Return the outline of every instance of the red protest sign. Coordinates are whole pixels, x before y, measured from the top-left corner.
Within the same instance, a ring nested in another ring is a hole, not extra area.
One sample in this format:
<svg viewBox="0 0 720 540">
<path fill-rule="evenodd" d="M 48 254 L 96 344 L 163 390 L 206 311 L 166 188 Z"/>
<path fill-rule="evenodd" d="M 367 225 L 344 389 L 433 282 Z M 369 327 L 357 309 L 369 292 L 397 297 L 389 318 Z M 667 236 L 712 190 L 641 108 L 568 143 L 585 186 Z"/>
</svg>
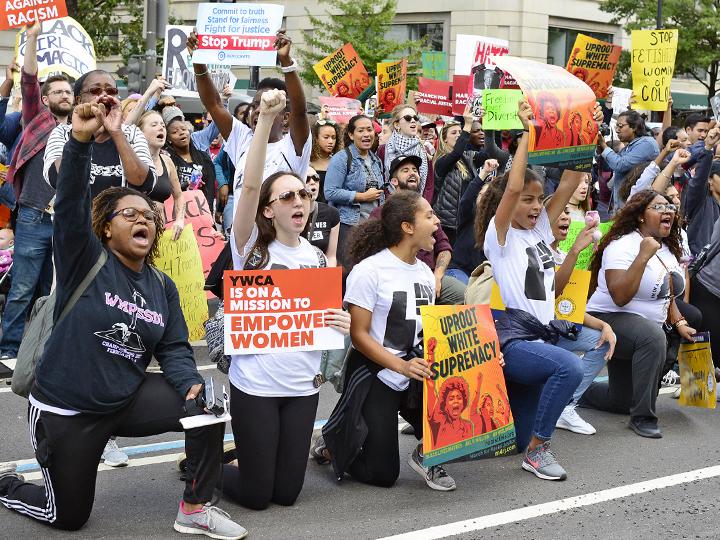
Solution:
<svg viewBox="0 0 720 540">
<path fill-rule="evenodd" d="M 344 347 L 344 338 L 341 333 L 325 324 L 324 315 L 329 308 L 340 308 L 342 304 L 342 268 L 317 268 L 245 271 L 229 271 L 224 273 L 224 312 L 225 354 L 256 354 L 284 352 L 341 349 Z"/>
<path fill-rule="evenodd" d="M 452 112 L 453 115 L 462 115 L 467 104 L 468 100 L 468 92 L 469 82 L 471 78 L 469 75 L 454 75 L 452 86 L 453 91 Z"/>
<path fill-rule="evenodd" d="M 453 101 L 452 82 L 420 78 L 418 82 L 418 89 L 414 95 L 415 102 L 418 112 L 430 114 L 436 114 L 448 116 L 452 116 Z"/>
<path fill-rule="evenodd" d="M 362 105 L 360 101 L 354 99 L 323 96 L 319 96 L 319 100 L 321 107 L 320 119 L 327 120 L 332 120 L 340 124 L 347 124 L 352 117 L 363 113 Z"/>
<path fill-rule="evenodd" d="M 0 13 L 0 30 L 4 30 L 12 28 L 21 27 L 25 25 L 32 24 L 36 21 L 42 21 L 60 18 L 68 15 L 65 0 L 3 0 L 5 7 Z"/>
</svg>

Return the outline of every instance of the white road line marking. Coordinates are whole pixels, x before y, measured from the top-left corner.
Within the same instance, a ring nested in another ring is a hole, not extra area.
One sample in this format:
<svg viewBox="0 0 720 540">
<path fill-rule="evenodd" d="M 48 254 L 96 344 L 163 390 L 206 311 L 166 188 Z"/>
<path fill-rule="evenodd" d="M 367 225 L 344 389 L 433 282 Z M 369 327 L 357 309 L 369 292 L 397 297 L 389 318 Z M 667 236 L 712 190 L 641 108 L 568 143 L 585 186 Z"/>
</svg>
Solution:
<svg viewBox="0 0 720 540">
<path fill-rule="evenodd" d="M 0 362 L 10 369 L 15 370 L 17 359 L 9 359 L 1 361 Z"/>
<path fill-rule="evenodd" d="M 593 505 L 617 499 L 710 478 L 720 476 L 720 465 L 695 470 L 595 492 L 550 502 L 447 524 L 387 537 L 379 540 L 434 540 L 481 530 L 556 513 L 576 508 Z"/>
</svg>

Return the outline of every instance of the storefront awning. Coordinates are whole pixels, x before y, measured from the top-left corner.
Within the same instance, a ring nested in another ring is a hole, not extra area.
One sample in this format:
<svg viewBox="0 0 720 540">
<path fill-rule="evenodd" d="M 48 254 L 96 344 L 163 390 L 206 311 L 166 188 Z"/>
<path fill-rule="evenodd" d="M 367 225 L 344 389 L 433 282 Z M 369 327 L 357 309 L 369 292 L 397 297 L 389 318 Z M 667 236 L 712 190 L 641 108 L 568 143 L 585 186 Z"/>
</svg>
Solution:
<svg viewBox="0 0 720 540">
<path fill-rule="evenodd" d="M 673 104 L 673 110 L 705 110 L 710 108 L 708 102 L 707 94 L 698 94 L 682 92 L 672 92 Z"/>
</svg>

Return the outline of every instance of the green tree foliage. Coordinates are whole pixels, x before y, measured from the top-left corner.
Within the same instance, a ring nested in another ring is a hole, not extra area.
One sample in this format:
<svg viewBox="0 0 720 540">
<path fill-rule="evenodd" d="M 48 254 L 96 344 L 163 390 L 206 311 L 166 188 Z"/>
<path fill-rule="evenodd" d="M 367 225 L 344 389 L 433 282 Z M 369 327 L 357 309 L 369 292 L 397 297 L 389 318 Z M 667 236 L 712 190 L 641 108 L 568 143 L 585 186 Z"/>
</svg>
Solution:
<svg viewBox="0 0 720 540">
<path fill-rule="evenodd" d="M 679 43 L 675 69 L 677 75 L 689 75 L 702 84 L 707 90 L 709 98 L 718 91 L 718 78 L 720 66 L 720 0 L 662 0 L 663 28 L 679 28 Z M 648 29 L 656 27 L 658 0 L 603 0 L 600 5 L 603 11 L 613 14 L 612 22 L 624 24 L 625 30 L 629 32 L 634 29 Z"/>
<path fill-rule="evenodd" d="M 390 59 L 398 59 L 404 56 L 408 56 L 408 89 L 417 88 L 417 73 L 420 71 L 422 40 L 414 40 L 401 42 L 390 40 L 385 37 L 393 21 L 396 11 L 397 0 L 318 0 L 318 4 L 325 5 L 325 16 L 313 16 L 306 10 L 313 30 L 304 31 L 305 45 L 299 52 L 302 70 L 301 75 L 305 82 L 318 88 L 324 88 L 312 66 L 332 52 L 347 43 L 352 43 L 371 77 L 375 76 L 377 63 Z"/>
</svg>

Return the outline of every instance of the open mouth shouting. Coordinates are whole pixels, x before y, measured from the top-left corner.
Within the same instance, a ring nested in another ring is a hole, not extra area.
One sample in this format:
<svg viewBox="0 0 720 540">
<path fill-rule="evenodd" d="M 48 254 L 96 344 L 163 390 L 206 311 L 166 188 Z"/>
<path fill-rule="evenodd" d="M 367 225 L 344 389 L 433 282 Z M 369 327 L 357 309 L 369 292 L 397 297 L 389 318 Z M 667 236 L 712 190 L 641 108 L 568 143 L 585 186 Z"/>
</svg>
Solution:
<svg viewBox="0 0 720 540">
<path fill-rule="evenodd" d="M 132 238 L 135 243 L 139 246 L 143 248 L 149 247 L 150 243 L 150 232 L 147 226 L 141 225 L 136 227 L 133 231 Z"/>
</svg>

